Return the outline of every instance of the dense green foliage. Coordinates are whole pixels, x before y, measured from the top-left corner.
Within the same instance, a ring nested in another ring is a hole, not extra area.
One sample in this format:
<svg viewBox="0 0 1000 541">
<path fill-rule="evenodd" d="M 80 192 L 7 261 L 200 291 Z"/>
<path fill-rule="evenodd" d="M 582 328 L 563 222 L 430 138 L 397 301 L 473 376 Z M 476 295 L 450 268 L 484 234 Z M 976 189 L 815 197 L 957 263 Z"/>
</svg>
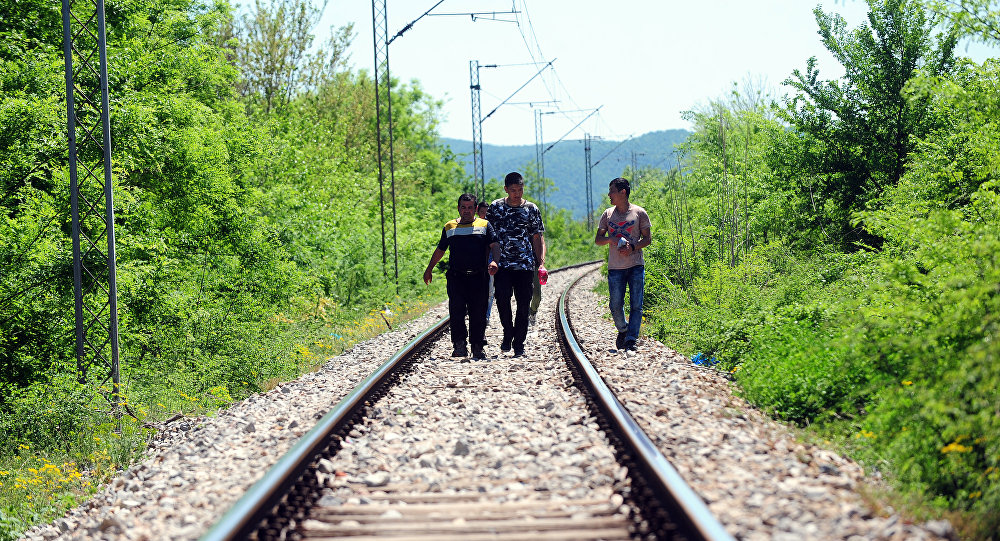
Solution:
<svg viewBox="0 0 1000 541">
<path fill-rule="evenodd" d="M 785 82 L 791 93 L 779 107 L 753 87 L 689 115 L 697 130 L 682 148 L 684 172 L 648 172 L 635 197 L 658 220 L 658 241 L 650 247 L 647 295 L 649 332 L 689 354 L 701 353 L 733 373 L 746 399 L 779 418 L 812 427 L 825 437 L 835 437 L 868 467 L 884 473 L 902 493 L 924 499 L 926 507 L 913 513 L 950 513 L 967 537 L 991 539 L 1000 528 L 1000 322 L 1000 175 L 1000 62 L 992 59 L 981 66 L 954 56 L 956 32 L 935 35 L 938 16 L 915 1 L 871 0 L 870 24 L 848 31 L 838 16 L 816 11 L 821 38 L 845 68 L 844 80 L 820 81 L 814 59 Z M 987 18 L 974 20 L 960 13 L 950 18 L 988 36 L 999 20 L 980 2 L 959 3 Z"/>
<path fill-rule="evenodd" d="M 237 17 L 229 3 L 194 0 L 129 0 L 107 4 L 108 48 L 124 418 L 109 417 L 109 387 L 100 384 L 108 369 L 91 365 L 86 384 L 77 383 L 62 27 L 59 3 L 22 0 L 0 7 L 0 408 L 0 539 L 8 539 L 35 521 L 50 519 L 93 489 L 94 483 L 135 460 L 152 431 L 146 427 L 175 413 L 207 412 L 316 367 L 327 357 L 442 297 L 444 279 L 426 287 L 420 278 L 444 222 L 455 216 L 456 197 L 473 185 L 435 133 L 440 104 L 416 85 L 393 82 L 395 184 L 378 189 L 373 78 L 346 68 L 345 52 L 354 34 L 350 27 L 334 29 L 328 42 L 315 48 L 312 33 L 321 12 L 304 1 L 259 2 Z M 546 209 L 551 266 L 575 262 L 572 251 L 590 241 L 589 233 L 563 211 Z M 88 306 L 100 306 L 100 295 L 87 294 Z M 80 158 L 93 167 L 92 151 L 85 149 Z M 490 196 L 503 195 L 494 184 Z"/>
</svg>

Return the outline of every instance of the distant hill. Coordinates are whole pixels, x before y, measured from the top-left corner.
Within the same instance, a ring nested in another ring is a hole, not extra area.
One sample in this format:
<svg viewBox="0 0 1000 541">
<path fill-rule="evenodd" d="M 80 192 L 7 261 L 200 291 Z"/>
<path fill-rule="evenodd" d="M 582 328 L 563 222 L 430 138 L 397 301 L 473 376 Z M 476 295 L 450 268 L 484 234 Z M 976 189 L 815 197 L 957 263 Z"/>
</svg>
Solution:
<svg viewBox="0 0 1000 541">
<path fill-rule="evenodd" d="M 610 180 L 621 175 L 626 168 L 631 166 L 634 152 L 636 165 L 640 170 L 644 167 L 657 167 L 666 169 L 675 164 L 672 155 L 674 145 L 685 140 L 691 133 L 685 130 L 668 130 L 652 132 L 633 138 L 627 142 L 606 140 L 592 140 L 591 163 L 598 163 L 592 170 L 593 199 L 595 210 L 599 210 L 607 206 L 607 185 Z M 561 141 L 544 155 L 544 175 L 553 180 L 557 189 L 547 196 L 549 204 L 570 210 L 576 218 L 584 218 L 586 213 L 585 180 L 585 157 L 583 139 Z M 535 145 L 504 146 L 484 144 L 483 153 L 486 179 L 502 179 L 510 171 L 523 171 L 536 160 Z M 442 138 L 442 142 L 464 161 L 467 174 L 471 177 L 473 173 L 471 161 L 472 141 L 447 138 Z M 501 197 L 502 192 L 490 196 Z"/>
</svg>

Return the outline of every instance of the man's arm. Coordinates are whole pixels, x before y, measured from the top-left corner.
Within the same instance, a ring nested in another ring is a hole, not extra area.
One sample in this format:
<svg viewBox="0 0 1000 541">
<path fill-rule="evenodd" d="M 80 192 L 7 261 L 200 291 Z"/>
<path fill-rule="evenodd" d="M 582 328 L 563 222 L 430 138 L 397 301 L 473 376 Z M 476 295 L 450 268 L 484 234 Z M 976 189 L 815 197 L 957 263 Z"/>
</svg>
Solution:
<svg viewBox="0 0 1000 541">
<path fill-rule="evenodd" d="M 639 212 L 638 223 L 640 234 L 640 238 L 630 246 L 632 252 L 650 245 L 652 241 L 651 236 L 651 223 L 644 209 L 640 214 Z"/>
<path fill-rule="evenodd" d="M 491 260 L 488 267 L 488 271 L 490 275 L 495 275 L 498 269 L 498 263 L 500 256 L 499 242 L 494 242 L 489 245 L 491 256 Z"/>
<path fill-rule="evenodd" d="M 531 241 L 534 254 L 539 266 L 544 264 L 546 253 L 546 247 L 543 233 L 537 233 L 531 237 Z"/>
<path fill-rule="evenodd" d="M 644 229 L 640 229 L 641 236 L 634 245 L 636 249 L 640 249 L 650 245 L 652 241 L 651 240 L 651 228 L 646 228 Z"/>
<path fill-rule="evenodd" d="M 612 238 L 608 234 L 608 228 L 599 228 L 596 233 L 594 241 L 596 245 L 601 246 L 606 245 L 612 242 Z"/>
<path fill-rule="evenodd" d="M 423 275 L 423 279 L 425 283 L 429 285 L 432 280 L 432 271 L 434 266 L 442 259 L 445 253 L 442 249 L 436 248 L 432 255 L 429 263 Z"/>
</svg>

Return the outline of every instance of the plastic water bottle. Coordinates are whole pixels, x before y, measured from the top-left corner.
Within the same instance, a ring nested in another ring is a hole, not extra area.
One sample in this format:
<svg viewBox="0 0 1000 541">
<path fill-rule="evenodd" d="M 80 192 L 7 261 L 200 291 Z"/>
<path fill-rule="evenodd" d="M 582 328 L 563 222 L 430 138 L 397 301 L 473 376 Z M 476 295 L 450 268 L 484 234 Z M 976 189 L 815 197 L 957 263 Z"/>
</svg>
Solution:
<svg viewBox="0 0 1000 541">
<path fill-rule="evenodd" d="M 539 284 L 544 286 L 547 282 L 548 273 L 544 266 L 539 266 L 538 270 Z"/>
<path fill-rule="evenodd" d="M 628 245 L 628 239 L 624 237 L 619 237 L 617 245 L 617 248 L 620 249 Z"/>
</svg>

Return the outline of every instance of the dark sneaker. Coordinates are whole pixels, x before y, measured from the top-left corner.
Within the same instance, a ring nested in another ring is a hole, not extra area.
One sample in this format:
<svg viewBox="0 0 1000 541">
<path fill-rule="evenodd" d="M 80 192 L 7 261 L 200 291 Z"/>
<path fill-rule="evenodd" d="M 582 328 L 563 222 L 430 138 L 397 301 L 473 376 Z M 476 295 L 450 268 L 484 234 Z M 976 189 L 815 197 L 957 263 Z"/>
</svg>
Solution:
<svg viewBox="0 0 1000 541">
<path fill-rule="evenodd" d="M 513 352 L 514 350 L 513 356 L 516 357 L 520 357 L 524 355 L 524 349 L 523 347 L 519 348 L 518 347 L 514 347 Z"/>
<path fill-rule="evenodd" d="M 502 340 L 500 347 L 501 351 L 505 352 L 510 351 L 512 346 L 512 342 L 513 338 L 505 335 Z"/>
<path fill-rule="evenodd" d="M 464 357 L 468 356 L 468 351 L 466 345 L 459 345 L 454 347 L 454 349 L 451 355 L 453 357 Z"/>
<path fill-rule="evenodd" d="M 620 350 L 625 347 L 625 340 L 626 332 L 618 332 L 616 339 L 615 346 L 616 344 L 616 349 Z"/>
<path fill-rule="evenodd" d="M 476 347 L 472 348 L 472 358 L 475 359 L 479 360 L 487 358 L 486 357 L 483 348 L 474 348 Z"/>
</svg>

